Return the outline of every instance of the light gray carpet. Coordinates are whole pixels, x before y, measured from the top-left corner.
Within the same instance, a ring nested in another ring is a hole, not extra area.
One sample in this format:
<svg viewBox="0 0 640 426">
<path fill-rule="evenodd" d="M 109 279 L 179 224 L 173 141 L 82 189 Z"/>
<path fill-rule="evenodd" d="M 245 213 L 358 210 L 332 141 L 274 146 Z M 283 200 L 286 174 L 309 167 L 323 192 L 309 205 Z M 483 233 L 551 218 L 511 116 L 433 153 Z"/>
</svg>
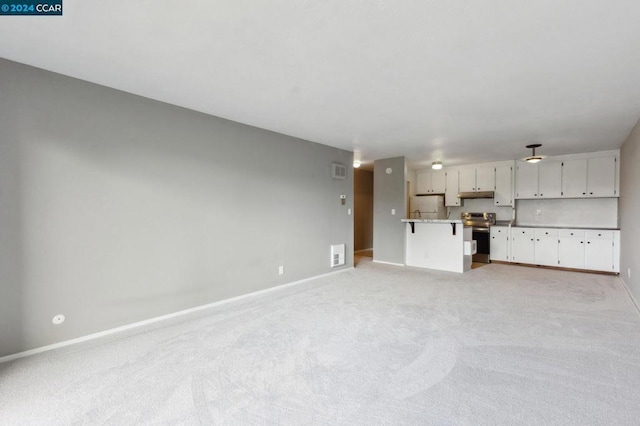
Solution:
<svg viewBox="0 0 640 426">
<path fill-rule="evenodd" d="M 70 347 L 0 365 L 0 424 L 402 424 L 481 424 L 636 425 L 640 423 L 640 317 L 617 277 L 492 264 L 461 275 L 374 264 L 364 259 L 355 270 L 226 305 L 157 326 L 152 329 Z"/>
</svg>

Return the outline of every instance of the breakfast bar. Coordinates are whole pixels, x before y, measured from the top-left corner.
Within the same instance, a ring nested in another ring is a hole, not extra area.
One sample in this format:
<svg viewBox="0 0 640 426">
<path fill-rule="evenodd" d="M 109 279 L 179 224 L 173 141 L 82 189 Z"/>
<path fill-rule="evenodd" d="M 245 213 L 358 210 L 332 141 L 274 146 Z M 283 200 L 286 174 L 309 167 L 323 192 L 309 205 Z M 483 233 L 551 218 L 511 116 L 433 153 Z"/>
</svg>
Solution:
<svg viewBox="0 0 640 426">
<path fill-rule="evenodd" d="M 471 269 L 472 257 L 474 251 L 471 228 L 464 225 L 462 220 L 437 219 L 401 219 L 406 223 L 405 254 L 405 264 L 409 266 L 462 273 Z"/>
</svg>

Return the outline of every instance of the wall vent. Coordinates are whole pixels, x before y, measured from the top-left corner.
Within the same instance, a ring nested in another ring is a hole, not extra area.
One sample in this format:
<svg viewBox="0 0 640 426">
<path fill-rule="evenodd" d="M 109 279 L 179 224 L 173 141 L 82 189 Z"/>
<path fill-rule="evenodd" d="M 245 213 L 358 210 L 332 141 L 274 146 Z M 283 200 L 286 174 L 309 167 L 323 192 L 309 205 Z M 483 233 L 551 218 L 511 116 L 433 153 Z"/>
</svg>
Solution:
<svg viewBox="0 0 640 426">
<path fill-rule="evenodd" d="M 343 165 L 338 163 L 332 163 L 332 178 L 337 179 L 342 179 L 342 180 L 346 179 L 346 166 Z"/>
<path fill-rule="evenodd" d="M 345 265 L 345 244 L 331 245 L 331 267 L 335 267 Z"/>
</svg>

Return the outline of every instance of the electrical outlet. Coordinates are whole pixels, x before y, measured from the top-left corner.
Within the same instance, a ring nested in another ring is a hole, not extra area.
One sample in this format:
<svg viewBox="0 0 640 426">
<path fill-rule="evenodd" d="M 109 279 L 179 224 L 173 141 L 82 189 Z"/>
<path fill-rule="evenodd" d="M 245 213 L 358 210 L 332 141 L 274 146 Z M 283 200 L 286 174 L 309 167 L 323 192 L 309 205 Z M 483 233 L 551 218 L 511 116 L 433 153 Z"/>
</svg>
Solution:
<svg viewBox="0 0 640 426">
<path fill-rule="evenodd" d="M 278 269 L 278 271 L 279 275 L 283 275 L 284 273 L 284 266 L 282 265 L 280 265 Z"/>
<path fill-rule="evenodd" d="M 536 212 L 536 216 L 540 216 L 542 215 L 542 211 L 541 209 L 537 209 Z"/>
<path fill-rule="evenodd" d="M 53 317 L 52 322 L 53 324 L 58 325 L 62 324 L 65 320 L 65 316 L 62 314 L 58 314 Z"/>
</svg>

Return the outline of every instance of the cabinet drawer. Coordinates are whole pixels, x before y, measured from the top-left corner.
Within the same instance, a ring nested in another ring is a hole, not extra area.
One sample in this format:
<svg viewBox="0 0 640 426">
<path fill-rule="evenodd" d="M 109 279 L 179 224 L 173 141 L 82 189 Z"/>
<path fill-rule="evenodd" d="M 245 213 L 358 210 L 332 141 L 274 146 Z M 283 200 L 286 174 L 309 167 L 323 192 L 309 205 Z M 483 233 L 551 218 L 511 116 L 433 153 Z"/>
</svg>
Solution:
<svg viewBox="0 0 640 426">
<path fill-rule="evenodd" d="M 513 227 L 511 232 L 513 237 L 514 236 L 524 236 L 533 237 L 534 235 L 534 230 L 535 229 L 531 228 Z"/>
<path fill-rule="evenodd" d="M 559 230 L 557 229 L 551 229 L 542 228 L 538 229 L 535 229 L 535 236 L 538 237 L 547 237 L 545 236 L 552 237 L 558 237 L 559 235 Z"/>
<path fill-rule="evenodd" d="M 585 230 L 586 238 L 589 239 L 604 239 L 611 240 L 613 239 L 614 231 L 600 230 L 587 230 L 586 232 Z"/>
<path fill-rule="evenodd" d="M 585 231 L 583 230 L 567 229 L 563 229 L 559 230 L 559 236 L 561 237 L 565 237 L 584 238 L 585 236 Z"/>
</svg>

